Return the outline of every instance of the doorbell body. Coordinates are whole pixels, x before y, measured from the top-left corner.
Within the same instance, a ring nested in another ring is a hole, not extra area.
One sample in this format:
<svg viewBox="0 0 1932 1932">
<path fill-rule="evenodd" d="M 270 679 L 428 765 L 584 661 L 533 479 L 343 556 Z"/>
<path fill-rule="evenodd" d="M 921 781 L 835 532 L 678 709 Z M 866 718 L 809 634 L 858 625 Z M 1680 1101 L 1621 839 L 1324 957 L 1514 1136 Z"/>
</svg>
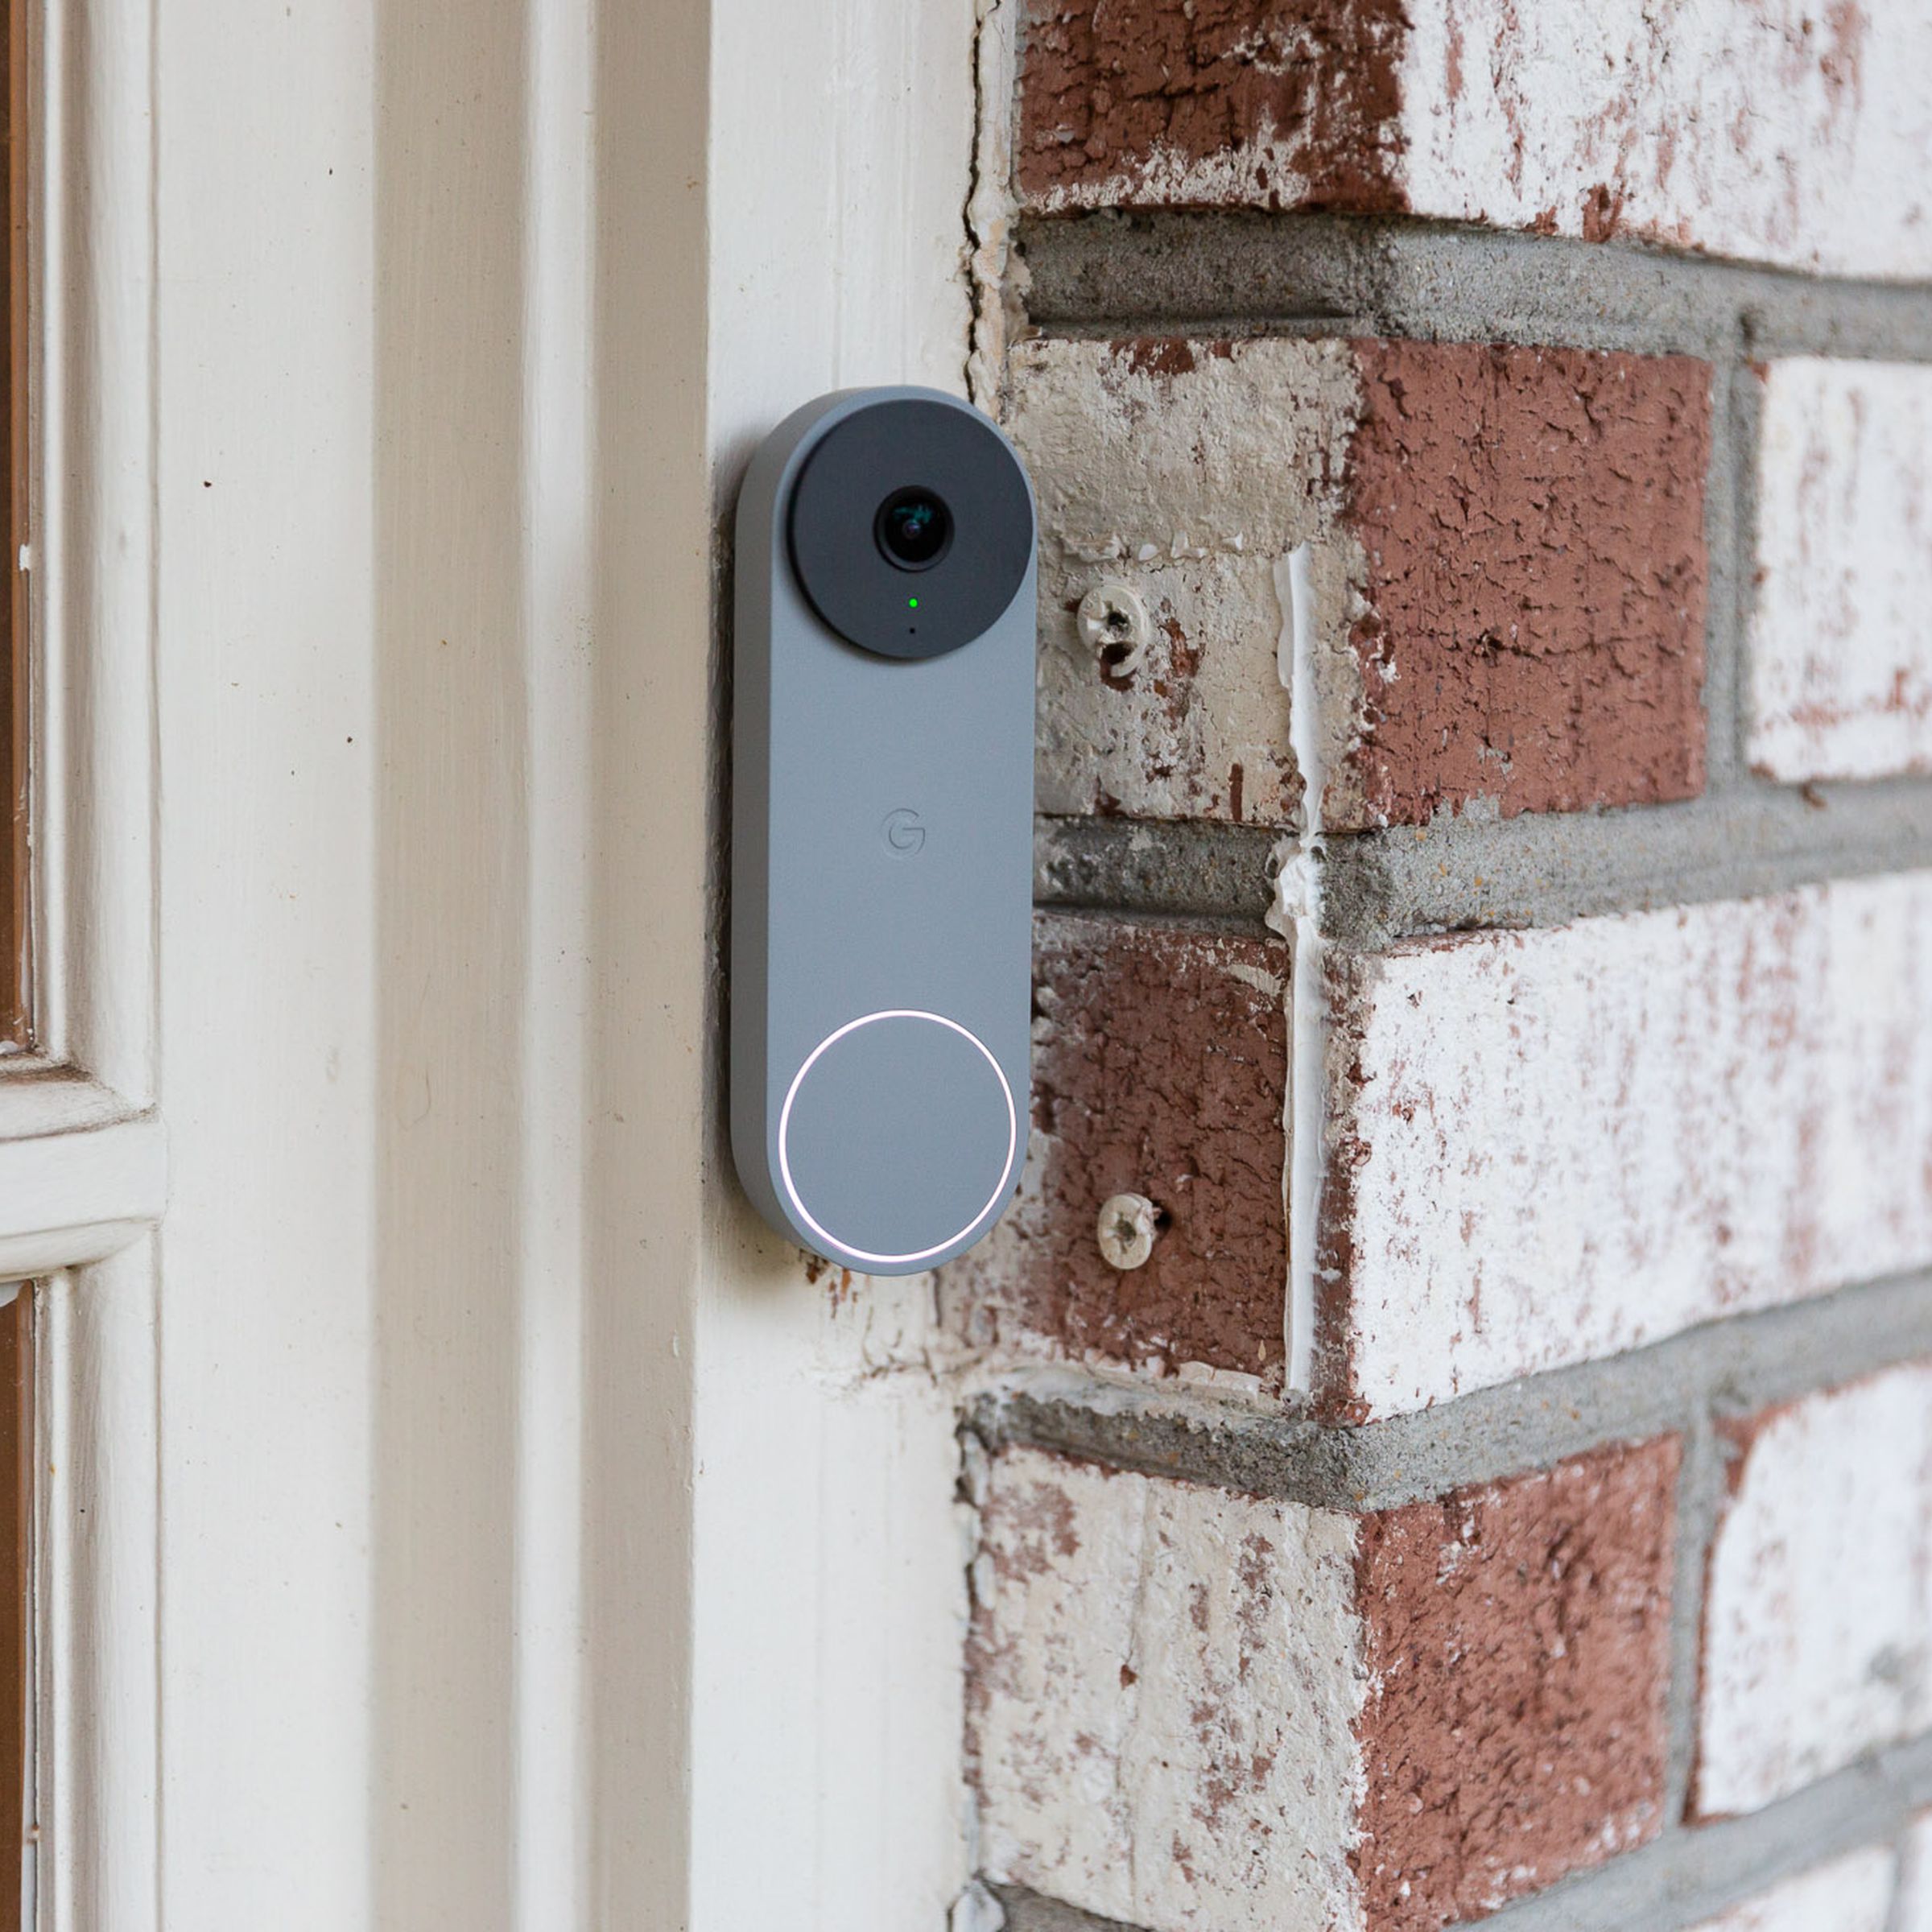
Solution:
<svg viewBox="0 0 1932 1932">
<path fill-rule="evenodd" d="M 837 1264 L 876 1274 L 916 1273 L 963 1251 L 991 1228 L 1016 1188 L 1027 1139 L 1034 640 L 1034 510 L 1027 477 L 1006 439 L 980 414 L 939 391 L 886 387 L 825 396 L 786 419 L 752 460 L 737 521 L 731 1057 L 732 1140 L 740 1176 L 764 1217 L 791 1239 Z"/>
</svg>

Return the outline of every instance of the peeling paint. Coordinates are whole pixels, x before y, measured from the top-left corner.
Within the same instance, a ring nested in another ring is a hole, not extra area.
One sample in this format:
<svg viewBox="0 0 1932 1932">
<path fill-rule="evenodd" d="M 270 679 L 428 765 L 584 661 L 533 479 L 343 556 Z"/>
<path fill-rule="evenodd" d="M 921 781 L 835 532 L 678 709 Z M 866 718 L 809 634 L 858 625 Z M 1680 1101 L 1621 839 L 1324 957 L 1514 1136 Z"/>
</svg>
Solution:
<svg viewBox="0 0 1932 1932">
<path fill-rule="evenodd" d="M 1046 6 L 1030 6 L 1018 177 L 1031 205 L 1044 210 L 1100 204 L 1129 177 L 1139 196 L 1170 206 L 1258 199 L 1269 207 L 1301 204 L 1372 212 L 1400 205 L 1394 180 L 1401 139 L 1396 80 L 1405 9 L 1397 0 L 1286 0 L 1262 7 L 1251 0 L 1123 0 L 1104 7 Z"/>
<path fill-rule="evenodd" d="M 1275 568 L 1275 588 L 1282 613 L 1277 671 L 1290 695 L 1293 749 L 1305 780 L 1300 827 L 1276 848 L 1277 896 L 1269 923 L 1289 940 L 1292 975 L 1288 1077 L 1283 1097 L 1284 1212 L 1290 1228 L 1283 1335 L 1286 1386 L 1300 1393 L 1311 1387 L 1315 1370 L 1319 1234 L 1323 1187 L 1327 1009 L 1325 949 L 1321 918 L 1321 839 L 1332 753 L 1319 722 L 1335 709 L 1319 694 L 1333 670 L 1318 656 L 1316 608 L 1309 546 L 1298 544 Z M 1359 700 L 1360 681 L 1352 654 L 1347 654 L 1349 702 Z"/>
<path fill-rule="evenodd" d="M 1024 326 L 1025 266 L 1012 251 L 1012 106 L 1017 84 L 1016 23 L 1022 0 L 976 0 L 972 59 L 976 125 L 972 176 L 964 209 L 966 273 L 971 291 L 972 318 L 966 370 L 968 396 L 980 407 L 997 415 L 1003 388 L 1007 345 Z"/>
</svg>

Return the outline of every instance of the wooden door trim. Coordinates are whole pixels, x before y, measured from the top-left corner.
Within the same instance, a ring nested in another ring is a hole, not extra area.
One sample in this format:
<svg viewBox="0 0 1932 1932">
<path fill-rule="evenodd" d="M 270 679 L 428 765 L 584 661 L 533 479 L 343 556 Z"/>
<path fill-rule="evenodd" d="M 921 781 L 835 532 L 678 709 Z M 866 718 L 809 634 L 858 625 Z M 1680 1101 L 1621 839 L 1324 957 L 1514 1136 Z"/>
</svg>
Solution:
<svg viewBox="0 0 1932 1932">
<path fill-rule="evenodd" d="M 0 91 L 4 99 L 7 236 L 4 251 L 6 386 L 3 431 L 4 530 L 6 594 L 0 606 L 6 633 L 0 646 L 0 1044 L 25 1046 L 31 1040 L 30 853 L 28 840 L 29 693 L 31 690 L 27 574 L 21 564 L 28 538 L 29 298 L 29 73 L 25 0 L 7 0 Z"/>
<path fill-rule="evenodd" d="M 34 1629 L 30 1609 L 33 1538 L 34 1414 L 34 1297 L 24 1287 L 0 1306 L 0 1556 L 3 1556 L 9 1583 L 0 1593 L 0 1926 L 13 1932 L 26 1922 L 26 1856 L 30 1821 L 28 1775 L 33 1724 L 31 1682 Z"/>
<path fill-rule="evenodd" d="M 36 1274 L 34 1773 L 38 1827 L 33 1880 L 38 1925 L 152 1932 L 158 1923 L 159 1539 L 155 1241 L 165 1179 L 155 1078 L 157 1011 L 155 293 L 153 10 L 148 0 L 27 0 L 21 83 L 35 134 L 24 188 L 28 330 L 23 345 L 31 433 L 27 571 L 14 573 L 33 645 L 28 788 L 34 1051 L 0 1057 L 0 1277 Z"/>
</svg>

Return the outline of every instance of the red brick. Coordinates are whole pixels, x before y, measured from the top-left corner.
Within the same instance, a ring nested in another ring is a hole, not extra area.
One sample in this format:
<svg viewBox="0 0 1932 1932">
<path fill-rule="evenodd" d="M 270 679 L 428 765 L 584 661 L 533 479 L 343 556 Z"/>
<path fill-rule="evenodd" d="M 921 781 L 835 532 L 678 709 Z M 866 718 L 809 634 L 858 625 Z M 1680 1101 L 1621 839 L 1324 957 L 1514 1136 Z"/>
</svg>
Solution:
<svg viewBox="0 0 1932 1932">
<path fill-rule="evenodd" d="M 1702 518 L 1710 438 L 1707 368 L 1699 361 L 1567 350 L 1372 341 L 1356 345 L 1363 412 L 1349 456 L 1349 522 L 1368 555 L 1366 609 L 1353 629 L 1367 718 L 1353 762 L 1368 816 L 1384 822 L 1421 822 L 1443 803 L 1494 795 L 1505 814 L 1690 798 L 1703 788 L 1705 730 L 1701 706 L 1707 567 Z"/>
<path fill-rule="evenodd" d="M 1397 63 L 1404 35 L 1402 0 L 1198 0 L 1185 8 L 1173 0 L 1118 0 L 1105 6 L 1032 2 L 1028 11 L 1017 167 L 1020 188 L 1030 200 L 1050 200 L 1055 190 L 1116 180 L 1137 167 L 1154 173 L 1164 163 L 1180 184 L 1187 169 L 1235 154 L 1266 130 L 1282 130 L 1307 173 L 1301 204 L 1373 212 L 1402 205 L 1394 179 L 1400 102 Z M 1252 189 L 1278 200 L 1257 178 Z"/>
<path fill-rule="evenodd" d="M 1323 1420 L 1357 1422 L 1411 1411 L 1525 1377 L 1652 1344 L 1704 1322 L 1787 1304 L 1932 1262 L 1932 1035 L 1924 1026 L 1932 936 L 1932 873 L 1846 881 L 1753 900 L 1583 919 L 1556 929 L 1445 935 L 1365 953 L 1331 943 L 1322 975 L 1305 975 L 1298 1022 L 1324 1039 L 1309 1058 L 1311 1150 L 1285 1208 L 1287 947 L 1265 939 L 1114 919 L 1053 914 L 1039 921 L 1033 1140 L 1021 1200 L 985 1245 L 946 1270 L 949 1311 L 976 1340 L 1175 1372 L 1193 1365 L 1308 1394 Z M 1100 1203 L 1117 1192 L 1146 1195 L 1167 1216 L 1146 1267 L 1109 1267 L 1095 1236 Z"/>
<path fill-rule="evenodd" d="M 1316 1925 L 1347 1932 L 1426 1932 L 1472 1918 L 1654 1835 L 1662 1822 L 1678 1443 L 1673 1439 L 1602 1450 L 1552 1470 L 1362 1517 L 1092 1468 L 1026 1450 L 995 1460 L 984 1508 L 970 1660 L 968 1751 L 989 1873 L 1108 1917 L 1150 1927 L 1259 1932 Z"/>
<path fill-rule="evenodd" d="M 1289 824 L 1302 806 L 1304 757 L 1319 762 L 1322 822 L 1331 830 L 1426 821 L 1437 811 L 1492 799 L 1504 814 L 1623 805 L 1693 796 L 1703 785 L 1704 489 L 1710 440 L 1708 368 L 1689 359 L 1465 345 L 1304 340 L 1152 342 L 1034 341 L 1014 352 L 1009 425 L 1031 465 L 1041 506 L 1042 626 L 1038 790 L 1043 810 Z M 1147 646 L 1129 672 L 1080 642 L 1073 613 L 1102 583 L 1124 584 L 1150 613 Z"/>
<path fill-rule="evenodd" d="M 1358 1863 L 1370 1926 L 1410 1932 L 1468 1918 L 1656 1834 L 1666 1773 L 1670 1586 L 1678 1443 L 1673 1438 L 1635 1448 L 1612 1447 L 1535 1476 L 1365 1518 L 1357 1561 L 1371 1690 L 1360 1724 L 1368 1787 Z"/>
<path fill-rule="evenodd" d="M 985 1336 L 1042 1336 L 1070 1353 L 1170 1368 L 1196 1362 L 1281 1383 L 1286 1261 L 1282 1103 L 1286 1069 L 1286 947 L 1276 941 L 1094 919 L 1047 917 L 1037 927 L 1032 1152 L 1021 1199 L 992 1238 L 948 1269 L 949 1293 L 971 1302 Z M 1100 1206 L 1117 1193 L 1141 1194 L 1161 1209 L 1163 1224 L 1147 1263 L 1128 1272 L 1108 1265 L 1096 1240 Z"/>
</svg>

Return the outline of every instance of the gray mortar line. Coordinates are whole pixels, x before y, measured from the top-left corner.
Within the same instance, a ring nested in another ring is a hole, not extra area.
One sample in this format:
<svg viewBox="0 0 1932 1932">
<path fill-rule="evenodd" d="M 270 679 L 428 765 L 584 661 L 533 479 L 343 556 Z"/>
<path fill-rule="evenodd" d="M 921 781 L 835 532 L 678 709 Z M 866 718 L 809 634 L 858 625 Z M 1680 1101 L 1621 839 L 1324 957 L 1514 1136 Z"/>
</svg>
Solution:
<svg viewBox="0 0 1932 1932">
<path fill-rule="evenodd" d="M 1212 910 L 1175 910 L 1162 907 L 1128 910 L 1103 905 L 1075 908 L 1057 904 L 1047 910 L 1051 913 L 1103 923 L 1117 923 L 1141 931 L 1170 927 L 1179 936 L 1223 935 L 1263 939 L 1284 947 L 1286 942 L 1261 919 Z"/>
<path fill-rule="evenodd" d="M 1728 500 L 1735 548 L 1731 552 L 1729 616 L 1733 630 L 1733 685 L 1728 693 L 1734 772 L 1748 776 L 1748 733 L 1750 730 L 1750 624 L 1758 604 L 1758 452 L 1764 427 L 1764 386 L 1753 374 L 1742 345 L 1740 361 L 1729 382 L 1729 407 L 1725 427 L 1732 456 Z M 1719 596 L 1715 579 L 1709 591 L 1712 600 Z M 1711 474 L 1711 489 L 1718 486 L 1718 477 Z"/>
<path fill-rule="evenodd" d="M 1511 1903 L 1480 1922 L 1503 1932 L 1681 1932 L 1835 1857 L 1867 1847 L 1890 1847 L 1916 1812 L 1932 1802 L 1932 1739 L 1921 1739 L 1864 1761 L 1751 1815 L 1694 1827 L 1670 1827 L 1651 1843 Z M 1125 1922 L 1098 1918 L 1018 1887 L 993 1886 L 1006 1915 L 1006 1932 L 1137 1932 Z"/>
<path fill-rule="evenodd" d="M 1756 563 L 1759 513 L 1758 473 L 1763 403 L 1762 386 L 1752 373 L 1745 345 L 1740 343 L 1740 360 L 1728 381 L 1728 407 L 1720 428 L 1728 452 L 1728 475 L 1720 478 L 1714 464 L 1708 485 L 1713 493 L 1724 488 L 1732 547 L 1728 551 L 1728 580 L 1720 585 L 1714 558 L 1709 592 L 1713 609 L 1724 596 L 1732 654 L 1731 687 L 1721 695 L 1707 687 L 1707 715 L 1711 737 L 1728 729 L 1730 751 L 1727 774 L 1745 774 L 1749 720 L 1749 637 L 1757 597 Z"/>
<path fill-rule="evenodd" d="M 1726 791 L 1746 773 L 1742 713 L 1754 519 L 1744 501 L 1744 480 L 1754 469 L 1756 416 L 1753 402 L 1757 385 L 1738 357 L 1715 362 L 1711 381 L 1711 448 L 1705 481 L 1704 526 L 1707 549 L 1706 663 L 1702 700 L 1706 725 L 1707 791 Z"/>
<path fill-rule="evenodd" d="M 1932 866 L 1932 785 L 1909 780 L 1790 790 L 1757 782 L 1679 804 L 1573 815 L 1525 815 L 1504 820 L 1490 807 L 1437 820 L 1420 832 L 1401 828 L 1327 842 L 1324 911 L 1336 937 L 1363 946 L 1408 935 L 1461 928 L 1549 925 L 1590 914 L 1763 895 L 1842 877 L 1864 877 Z"/>
<path fill-rule="evenodd" d="M 1035 820 L 1035 902 L 1042 906 L 1117 910 L 1129 914 L 1234 919 L 1262 931 L 1273 898 L 1274 851 L 1288 830 L 1203 822 L 1155 822 L 1120 819 L 1042 817 Z"/>
<path fill-rule="evenodd" d="M 1769 894 L 1806 884 L 1932 867 L 1932 782 L 1910 779 L 1785 789 L 1753 780 L 1692 802 L 1611 811 L 1500 817 L 1492 803 L 1478 804 L 1421 828 L 1390 828 L 1323 840 L 1323 920 L 1326 936 L 1364 949 L 1444 931 L 1549 926 L 1590 915 Z M 1095 819 L 1042 818 L 1035 823 L 1035 896 L 1039 905 L 1262 922 L 1271 903 L 1274 854 L 1286 828 Z"/>
<path fill-rule="evenodd" d="M 1710 1555 L 1726 1501 L 1728 1461 L 1725 1450 L 1707 1414 L 1694 1417 L 1683 1435 L 1683 1455 L 1678 1483 L 1675 1553 L 1670 1626 L 1671 1667 L 1669 1696 L 1665 1817 L 1674 1821 L 1689 1815 L 1698 1759 L 1704 1608 Z"/>
<path fill-rule="evenodd" d="M 1624 1932 L 1639 1926 L 1661 1932 L 1680 1932 L 1834 1858 L 1868 1847 L 1888 1847 L 1932 1798 L 1932 1739 L 1922 1739 L 1877 1754 L 1752 1814 L 1705 1825 L 1670 1828 L 1647 1846 L 1506 1907 L 1487 1922 L 1501 1932 Z"/>
<path fill-rule="evenodd" d="M 1804 1393 L 1843 1384 L 1901 1361 L 1932 1354 L 1932 1270 L 1854 1287 L 1790 1307 L 1724 1318 L 1638 1350 L 1476 1391 L 1426 1410 L 1352 1427 L 1320 1425 L 1288 1410 L 1268 1410 L 1165 1383 L 1133 1382 L 1062 1366 L 1016 1370 L 977 1399 L 968 1422 L 989 1448 L 1026 1445 L 1153 1475 L 1350 1513 L 1384 1509 L 1543 1468 L 1607 1443 L 1691 1430 L 1703 1417 L 1745 1415 Z"/>
<path fill-rule="evenodd" d="M 995 1885 L 988 1887 L 998 1900 L 1005 1913 L 1004 1932 L 1137 1932 L 1123 1922 L 1103 1918 L 1018 1887 Z"/>
<path fill-rule="evenodd" d="M 1503 341 L 1722 357 L 1742 337 L 1753 356 L 1803 353 L 1932 361 L 1932 290 L 1918 285 L 1818 277 L 1620 243 L 1597 243 L 1410 220 L 1308 214 L 1103 213 L 1021 221 L 1015 240 L 1030 278 L 1026 299 L 1030 322 L 1051 332 L 1252 332 L 1258 328 L 1298 332 L 1395 334 L 1422 340 Z"/>
</svg>

